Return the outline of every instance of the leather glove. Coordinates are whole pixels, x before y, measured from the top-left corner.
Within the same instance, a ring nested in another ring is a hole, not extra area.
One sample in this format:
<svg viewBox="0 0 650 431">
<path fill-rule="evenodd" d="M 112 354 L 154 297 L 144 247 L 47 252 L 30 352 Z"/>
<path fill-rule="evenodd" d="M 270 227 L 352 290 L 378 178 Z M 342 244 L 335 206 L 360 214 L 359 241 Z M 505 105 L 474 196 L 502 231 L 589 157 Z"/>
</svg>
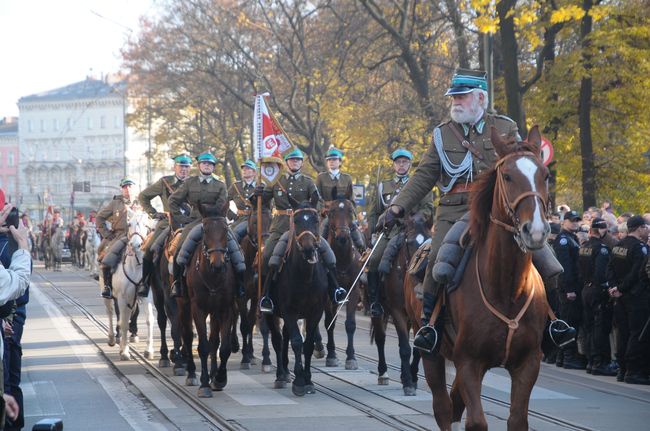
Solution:
<svg viewBox="0 0 650 431">
<path fill-rule="evenodd" d="M 167 219 L 167 215 L 166 213 L 158 212 L 154 214 L 152 218 L 156 220 L 163 220 Z"/>
<path fill-rule="evenodd" d="M 391 205 L 382 215 L 379 219 L 377 230 L 383 229 L 387 231 L 391 230 L 395 224 L 396 224 L 400 221 L 404 214 L 404 209 L 396 205 Z M 397 209 L 397 211 L 394 210 Z"/>
<path fill-rule="evenodd" d="M 257 185 L 255 188 L 254 195 L 260 197 L 262 197 L 264 194 L 265 187 L 262 185 Z"/>
</svg>

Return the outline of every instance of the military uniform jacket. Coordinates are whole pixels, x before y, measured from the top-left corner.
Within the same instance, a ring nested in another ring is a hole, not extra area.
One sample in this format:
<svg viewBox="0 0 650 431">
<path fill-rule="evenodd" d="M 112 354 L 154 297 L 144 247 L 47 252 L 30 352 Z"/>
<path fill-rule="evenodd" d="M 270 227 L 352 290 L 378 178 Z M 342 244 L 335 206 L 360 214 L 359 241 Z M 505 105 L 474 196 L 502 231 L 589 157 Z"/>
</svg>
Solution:
<svg viewBox="0 0 650 431">
<path fill-rule="evenodd" d="M 368 212 L 368 225 L 370 229 L 374 229 L 377 223 L 379 217 L 385 210 L 389 206 L 399 197 L 405 188 L 412 180 L 412 178 L 406 180 L 406 182 L 398 181 L 394 179 L 383 181 L 379 184 L 376 190 Z M 434 209 L 432 193 L 430 189 L 421 200 L 415 205 L 410 208 L 409 214 L 413 214 L 420 211 L 426 219 L 430 220 L 433 216 Z"/>
<path fill-rule="evenodd" d="M 131 203 L 125 199 L 122 195 L 115 195 L 112 200 L 97 213 L 96 220 L 97 228 L 103 239 L 105 239 L 113 233 L 117 236 L 121 236 L 126 235 L 128 231 L 127 208 Z M 108 230 L 106 224 L 108 220 L 111 224 L 111 231 Z"/>
<path fill-rule="evenodd" d="M 316 186 L 320 194 L 326 205 L 330 202 L 340 197 L 348 200 L 353 201 L 352 178 L 349 174 L 339 172 L 337 179 L 332 179 L 332 178 L 329 172 L 323 172 L 318 175 L 316 181 Z M 334 194 L 334 190 L 336 187 L 336 197 Z"/>
<path fill-rule="evenodd" d="M 559 277 L 558 282 L 558 288 L 561 293 L 575 293 L 579 291 L 582 285 L 580 279 L 578 267 L 579 247 L 579 243 L 576 235 L 564 229 L 563 229 L 554 241 L 553 246 L 555 252 L 558 260 L 562 266 L 564 271 Z"/>
<path fill-rule="evenodd" d="M 470 127 L 449 121 L 438 126 L 441 133 L 443 151 L 447 158 L 454 164 L 459 164 L 464 158 L 468 152 L 451 128 L 453 127 L 471 143 L 481 155 L 482 161 L 473 155 L 473 179 L 479 173 L 486 169 L 494 167 L 497 157 L 490 136 L 490 127 L 494 126 L 500 134 L 509 137 L 518 137 L 516 123 L 507 117 L 499 115 L 484 114 L 483 118 L 474 126 Z M 421 200 L 435 185 L 446 186 L 450 183 L 451 177 L 444 171 L 440 157 L 432 139 L 430 146 L 411 179 L 393 203 L 405 209 L 407 212 Z M 451 193 L 441 196 L 440 206 L 451 205 L 463 205 L 467 207 L 466 193 Z M 468 180 L 467 176 L 459 177 L 455 184 L 465 184 Z M 458 195 L 465 195 L 465 199 Z M 460 210 L 461 214 L 467 210 Z"/>
<path fill-rule="evenodd" d="M 229 201 L 225 184 L 213 176 L 207 183 L 201 176 L 193 176 L 184 181 L 182 185 L 172 194 L 169 197 L 169 207 L 171 212 L 173 227 L 183 226 L 201 218 L 199 210 L 199 203 L 210 206 L 215 205 L 219 207 L 225 207 Z M 189 215 L 182 213 L 180 209 L 183 203 L 188 203 L 191 207 L 191 211 Z"/>
<path fill-rule="evenodd" d="M 290 196 L 298 202 L 309 201 L 320 201 L 320 195 L 312 179 L 301 173 L 291 175 L 289 174 L 283 174 L 273 187 L 272 191 L 275 210 L 284 211 L 292 209 L 291 203 L 288 196 Z M 270 229 L 270 233 L 283 233 L 289 230 L 289 215 L 278 214 L 273 216 L 272 223 Z"/>
<path fill-rule="evenodd" d="M 139 194 L 139 200 L 142 205 L 144 210 L 152 217 L 157 213 L 156 209 L 151 205 L 151 201 L 158 196 L 162 202 L 164 212 L 170 212 L 168 200 L 170 195 L 179 188 L 183 181 L 179 180 L 175 175 L 163 176 L 157 181 L 146 188 Z"/>
<path fill-rule="evenodd" d="M 648 246 L 638 239 L 629 235 L 624 238 L 612 249 L 612 253 L 607 273 L 608 281 L 610 287 L 617 287 L 620 292 L 624 294 L 631 294 L 636 295 L 643 292 L 643 290 L 649 288 L 645 284 L 641 276 L 648 253 Z"/>
<path fill-rule="evenodd" d="M 255 183 L 253 182 L 247 185 L 243 180 L 236 182 L 232 184 L 228 191 L 228 199 L 235 202 L 238 211 L 249 211 L 253 208 L 252 203 L 250 200 L 251 196 L 253 196 L 255 192 Z M 243 214 L 239 213 L 238 215 L 240 218 Z"/>
<path fill-rule="evenodd" d="M 590 237 L 588 241 L 581 246 L 579 250 L 579 266 L 581 279 L 585 285 L 589 283 L 596 287 L 603 289 L 607 288 L 607 268 L 610 257 L 610 249 L 600 238 Z"/>
</svg>

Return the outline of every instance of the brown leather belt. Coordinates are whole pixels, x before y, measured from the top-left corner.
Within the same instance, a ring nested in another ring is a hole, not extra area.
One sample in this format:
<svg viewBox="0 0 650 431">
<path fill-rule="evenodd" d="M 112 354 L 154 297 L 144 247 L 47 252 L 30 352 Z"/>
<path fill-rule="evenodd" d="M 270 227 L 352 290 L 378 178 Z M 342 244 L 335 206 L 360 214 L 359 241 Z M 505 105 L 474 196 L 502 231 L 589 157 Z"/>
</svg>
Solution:
<svg viewBox="0 0 650 431">
<path fill-rule="evenodd" d="M 290 215 L 294 212 L 293 211 L 292 209 L 283 210 L 273 209 L 273 213 L 272 211 L 273 216 L 282 215 Z"/>
<path fill-rule="evenodd" d="M 462 193 L 470 192 L 472 187 L 472 183 L 460 183 L 462 184 L 457 184 L 453 186 L 451 190 L 445 194 Z"/>
<path fill-rule="evenodd" d="M 237 215 L 240 216 L 246 216 L 251 215 L 253 211 L 251 210 L 244 210 L 238 209 L 237 211 Z"/>
</svg>

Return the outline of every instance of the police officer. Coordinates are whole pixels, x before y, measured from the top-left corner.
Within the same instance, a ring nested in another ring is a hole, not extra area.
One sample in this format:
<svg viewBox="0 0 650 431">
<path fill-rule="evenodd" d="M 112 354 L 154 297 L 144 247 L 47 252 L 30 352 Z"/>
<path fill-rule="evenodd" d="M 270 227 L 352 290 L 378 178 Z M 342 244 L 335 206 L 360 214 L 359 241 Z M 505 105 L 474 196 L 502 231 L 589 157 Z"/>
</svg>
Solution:
<svg viewBox="0 0 650 431">
<path fill-rule="evenodd" d="M 650 363 L 650 346 L 648 341 L 640 341 L 639 337 L 650 312 L 650 289 L 647 276 L 643 275 L 648 253 L 648 241 L 649 228 L 642 216 L 636 215 L 629 218 L 627 222 L 628 235 L 617 244 L 613 249 L 608 271 L 609 295 L 615 299 L 615 317 L 618 329 L 617 348 L 617 357 L 620 367 L 617 379 L 632 384 L 650 384 L 650 380 L 648 376 L 648 367 Z"/>
<path fill-rule="evenodd" d="M 241 166 L 242 180 L 234 182 L 228 191 L 228 197 L 230 201 L 234 201 L 237 208 L 237 212 L 235 220 L 231 227 L 240 243 L 247 232 L 248 220 L 255 209 L 250 199 L 255 193 L 256 183 L 255 179 L 257 172 L 257 165 L 251 160 L 246 160 Z"/>
<path fill-rule="evenodd" d="M 398 197 L 403 191 L 405 186 L 409 183 L 409 172 L 413 156 L 407 149 L 397 149 L 391 155 L 395 175 L 392 179 L 383 181 L 379 183 L 368 213 L 368 225 L 374 228 L 376 232 L 383 229 L 383 224 L 377 222 L 381 215 Z M 388 229 L 369 258 L 367 278 L 368 282 L 368 298 L 371 316 L 376 317 L 383 315 L 383 308 L 380 301 L 380 285 L 384 277 L 390 269 L 390 263 L 380 271 L 380 263 L 390 240 L 404 230 L 405 226 L 399 225 Z M 410 213 L 421 212 L 425 219 L 429 220 L 433 219 L 433 196 L 430 189 L 421 201 L 410 209 Z"/>
<path fill-rule="evenodd" d="M 202 217 L 199 211 L 199 204 L 221 207 L 225 207 L 228 202 L 228 196 L 225 184 L 216 178 L 213 174 L 217 161 L 216 157 L 209 152 L 205 152 L 195 157 L 199 164 L 199 175 L 190 177 L 181 184 L 179 188 L 169 196 L 169 207 L 171 211 L 172 229 L 184 228 L 174 258 L 173 271 L 174 281 L 172 295 L 178 297 L 184 294 L 184 282 L 183 271 L 193 249 L 187 249 L 185 244 L 193 228 L 201 223 Z M 244 274 L 245 268 L 243 256 L 233 233 L 229 231 L 227 248 L 234 268 L 237 281 L 237 294 L 241 296 L 244 291 Z M 184 203 L 190 204 L 191 210 L 189 214 L 184 214 L 181 210 Z M 187 254 L 181 254 L 182 250 Z"/>
<path fill-rule="evenodd" d="M 583 327 L 586 337 L 587 357 L 588 361 L 587 372 L 596 375 L 616 375 L 615 371 L 608 367 L 611 358 L 609 335 L 612 327 L 611 322 L 611 307 L 609 307 L 609 300 L 607 278 L 607 268 L 610 256 L 610 249 L 606 244 L 603 239 L 607 231 L 607 223 L 601 218 L 597 217 L 592 220 L 588 240 L 579 248 L 579 264 L 580 276 L 583 282 L 582 298 L 583 302 Z"/>
<path fill-rule="evenodd" d="M 112 268 L 118 263 L 120 255 L 126 244 L 126 239 L 128 231 L 127 208 L 133 204 L 132 200 L 135 195 L 135 183 L 132 179 L 125 177 L 120 181 L 121 195 L 115 195 L 111 201 L 98 212 L 96 218 L 97 228 L 102 238 L 98 251 L 101 260 L 101 267 L 104 283 L 101 296 L 108 299 L 112 298 Z M 106 224 L 110 222 L 110 230 Z"/>
<path fill-rule="evenodd" d="M 288 172 L 280 177 L 271 190 L 275 207 L 269 237 L 265 243 L 263 254 L 263 275 L 273 278 L 274 274 L 278 267 L 276 263 L 284 253 L 281 238 L 289 242 L 288 236 L 282 236 L 290 230 L 290 215 L 292 211 L 292 203 L 305 201 L 320 202 L 321 198 L 317 188 L 312 179 L 301 172 L 304 156 L 298 148 L 284 156 Z M 328 288 L 331 296 L 336 303 L 342 302 L 346 295 L 346 290 L 340 287 L 335 279 L 336 269 L 336 260 L 326 240 L 321 240 L 319 251 L 327 268 L 328 282 Z M 269 295 L 271 282 L 266 281 L 264 294 L 260 301 L 260 310 L 265 313 L 273 312 L 273 303 Z M 276 246 L 280 241 L 280 247 Z"/>
<path fill-rule="evenodd" d="M 559 275 L 557 288 L 559 304 L 560 317 L 573 327 L 577 328 L 581 322 L 582 312 L 582 304 L 581 295 L 582 285 L 578 268 L 579 242 L 577 235 L 580 225 L 581 217 L 577 212 L 572 210 L 564 214 L 561 231 L 554 241 L 553 247 L 557 257 L 563 268 L 563 273 Z M 561 351 L 558 360 L 564 368 L 569 369 L 586 369 L 586 363 L 583 357 L 579 355 L 576 344 L 572 343 Z"/>
<path fill-rule="evenodd" d="M 169 224 L 169 208 L 168 197 L 188 178 L 192 162 L 191 158 L 184 153 L 173 158 L 174 162 L 174 174 L 162 177 L 157 181 L 140 192 L 139 196 L 139 200 L 143 208 L 149 215 L 153 219 L 159 220 L 153 234 L 148 239 L 144 247 L 143 270 L 143 282 L 138 288 L 138 295 L 144 297 L 148 296 L 149 288 L 149 280 L 154 268 L 154 264 L 153 259 L 154 251 L 152 246 L 163 232 L 168 232 Z M 155 197 L 159 197 L 162 203 L 163 208 L 163 212 L 159 212 L 152 206 L 151 202 Z"/>
<path fill-rule="evenodd" d="M 344 155 L 342 151 L 335 148 L 330 148 L 325 155 L 328 171 L 320 173 L 317 177 L 316 182 L 316 186 L 324 202 L 323 209 L 323 219 L 321 227 L 321 235 L 327 239 L 329 224 L 327 217 L 327 212 L 330 206 L 331 202 L 337 199 L 346 199 L 354 202 L 352 183 L 352 178 L 349 174 L 341 172 L 342 159 Z M 365 249 L 365 242 L 355 222 L 351 227 L 351 236 L 354 246 L 362 253 Z"/>
<path fill-rule="evenodd" d="M 422 323 L 427 329 L 420 332 L 414 341 L 415 345 L 427 350 L 434 349 L 434 340 L 439 340 L 434 327 L 427 327 L 441 286 L 433 280 L 432 271 L 439 249 L 445 236 L 453 224 L 468 211 L 469 190 L 473 179 L 482 171 L 494 166 L 497 157 L 490 138 L 490 127 L 495 127 L 500 134 L 511 138 L 519 136 L 516 123 L 507 117 L 487 113 L 488 101 L 487 83 L 485 71 L 458 69 L 452 79 L 451 85 L 446 94 L 451 97 L 450 120 L 436 127 L 430 147 L 409 183 L 391 205 L 386 213 L 385 222 L 389 227 L 395 223 L 395 219 L 403 216 L 409 211 L 436 185 L 442 193 L 436 213 L 430 256 L 423 284 L 424 290 Z"/>
</svg>

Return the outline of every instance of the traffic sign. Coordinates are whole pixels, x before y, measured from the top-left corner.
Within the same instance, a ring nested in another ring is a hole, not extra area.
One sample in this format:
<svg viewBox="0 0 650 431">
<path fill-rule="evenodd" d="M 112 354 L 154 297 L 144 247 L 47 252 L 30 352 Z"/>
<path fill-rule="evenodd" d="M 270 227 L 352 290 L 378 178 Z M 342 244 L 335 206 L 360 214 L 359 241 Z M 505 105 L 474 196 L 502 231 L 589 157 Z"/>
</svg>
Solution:
<svg viewBox="0 0 650 431">
<path fill-rule="evenodd" d="M 554 154 L 552 145 L 550 141 L 546 138 L 542 136 L 542 140 L 540 148 L 541 156 L 542 161 L 545 166 L 549 165 L 553 159 L 553 154 Z"/>
</svg>

